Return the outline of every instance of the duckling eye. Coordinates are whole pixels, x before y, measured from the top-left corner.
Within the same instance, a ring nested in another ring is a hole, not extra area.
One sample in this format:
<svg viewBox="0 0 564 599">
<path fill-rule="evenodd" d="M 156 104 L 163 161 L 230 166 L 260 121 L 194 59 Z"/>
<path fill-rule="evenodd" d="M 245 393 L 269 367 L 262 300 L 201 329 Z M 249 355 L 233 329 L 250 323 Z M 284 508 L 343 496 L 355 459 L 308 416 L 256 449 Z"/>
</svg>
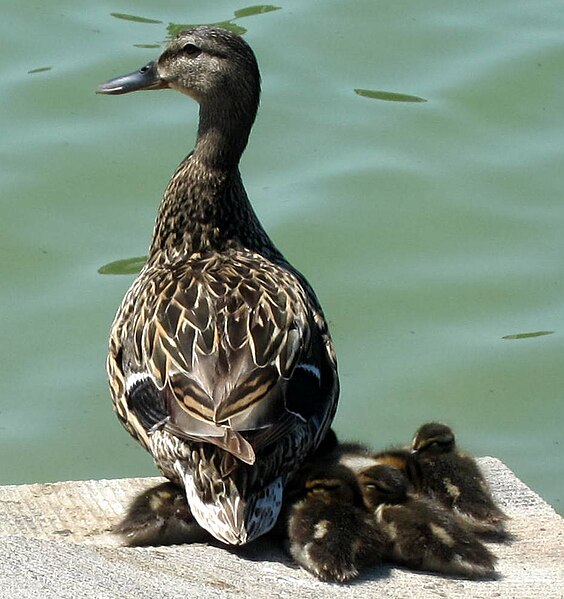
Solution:
<svg viewBox="0 0 564 599">
<path fill-rule="evenodd" d="M 375 483 L 365 483 L 364 486 L 367 490 L 372 491 L 383 493 L 385 493 L 389 491 L 389 489 L 385 486 L 381 484 Z"/>
<path fill-rule="evenodd" d="M 188 43 L 183 46 L 182 51 L 188 56 L 192 58 L 197 56 L 201 53 L 201 49 L 191 43 Z"/>
</svg>

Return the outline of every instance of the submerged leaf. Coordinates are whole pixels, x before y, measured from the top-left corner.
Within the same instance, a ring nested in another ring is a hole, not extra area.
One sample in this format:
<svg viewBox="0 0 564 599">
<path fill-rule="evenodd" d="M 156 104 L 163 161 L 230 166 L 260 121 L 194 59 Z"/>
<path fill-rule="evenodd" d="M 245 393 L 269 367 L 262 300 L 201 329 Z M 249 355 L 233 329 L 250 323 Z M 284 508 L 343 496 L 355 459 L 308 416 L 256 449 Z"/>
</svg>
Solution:
<svg viewBox="0 0 564 599">
<path fill-rule="evenodd" d="M 29 70 L 29 71 L 26 73 L 31 74 L 39 73 L 51 70 L 54 67 L 50 66 L 45 66 L 47 67 L 41 67 Z"/>
<path fill-rule="evenodd" d="M 553 334 L 555 331 L 536 331 L 534 332 L 520 333 L 503 336 L 502 339 L 508 340 L 521 339 L 531 338 L 536 337 Z"/>
<path fill-rule="evenodd" d="M 104 275 L 126 275 L 137 274 L 143 267 L 148 256 L 142 256 L 140 257 L 134 257 L 126 259 L 123 259 L 111 262 L 100 267 L 97 272 Z"/>
<path fill-rule="evenodd" d="M 427 100 L 421 97 L 406 94 L 391 92 L 374 90 L 360 89 L 355 89 L 354 92 L 359 96 L 386 101 L 401 102 L 409 102 L 413 103 L 422 102 L 427 102 Z"/>
<path fill-rule="evenodd" d="M 112 17 L 124 20 L 140 23 L 155 24 L 159 24 L 163 21 L 152 19 L 146 18 L 128 14 L 122 13 L 110 13 Z"/>
<path fill-rule="evenodd" d="M 263 14 L 281 9 L 281 7 L 272 5 L 256 5 L 234 11 L 234 16 L 228 20 L 212 23 L 206 23 L 206 25 L 222 28 L 241 36 L 247 32 L 247 29 L 233 22 L 237 19 L 243 18 L 260 14 Z M 173 37 L 184 30 L 189 29 L 202 24 L 194 24 L 196 23 L 187 24 L 169 23 L 167 30 L 169 37 Z"/>
<path fill-rule="evenodd" d="M 275 11 L 281 9 L 281 7 L 272 5 L 256 5 L 234 11 L 235 18 L 239 18 L 257 15 L 258 14 L 263 14 L 269 12 Z"/>
</svg>

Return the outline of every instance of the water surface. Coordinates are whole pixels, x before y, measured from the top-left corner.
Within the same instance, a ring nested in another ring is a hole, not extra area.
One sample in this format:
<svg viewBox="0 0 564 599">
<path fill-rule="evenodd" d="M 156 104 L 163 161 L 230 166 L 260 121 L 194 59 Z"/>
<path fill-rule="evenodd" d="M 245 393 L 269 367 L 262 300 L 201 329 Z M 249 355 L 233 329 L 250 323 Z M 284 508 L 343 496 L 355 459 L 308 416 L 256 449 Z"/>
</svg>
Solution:
<svg viewBox="0 0 564 599">
<path fill-rule="evenodd" d="M 381 445 L 407 441 L 420 422 L 437 418 L 455 426 L 461 445 L 480 455 L 496 455 L 562 513 L 564 402 L 564 202 L 562 193 L 564 154 L 564 11 L 560 2 L 492 0 L 469 3 L 399 1 L 391 3 L 287 2 L 258 9 L 233 2 L 115 2 L 26 4 L 2 0 L 2 96 L 0 260 L 2 342 L 0 346 L 1 483 L 148 475 L 156 472 L 148 456 L 129 439 L 112 413 L 104 372 L 108 327 L 132 277 L 98 273 L 108 263 L 145 255 L 160 193 L 178 162 L 192 147 L 198 110 L 190 100 L 172 92 L 149 92 L 114 98 L 95 96 L 95 86 L 108 78 L 135 69 L 154 57 L 163 41 L 181 23 L 222 23 L 239 29 L 257 52 L 263 75 L 263 102 L 241 169 L 251 198 L 268 231 L 290 260 L 307 275 L 323 303 L 337 347 L 343 393 L 335 427 L 341 436 Z"/>
</svg>

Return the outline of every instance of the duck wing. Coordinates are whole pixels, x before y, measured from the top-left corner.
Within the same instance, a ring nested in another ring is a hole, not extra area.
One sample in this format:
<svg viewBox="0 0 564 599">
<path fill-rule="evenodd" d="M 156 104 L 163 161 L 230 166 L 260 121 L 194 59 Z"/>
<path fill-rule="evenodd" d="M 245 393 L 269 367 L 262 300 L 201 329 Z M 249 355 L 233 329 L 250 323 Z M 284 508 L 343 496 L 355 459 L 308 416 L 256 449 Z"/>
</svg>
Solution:
<svg viewBox="0 0 564 599">
<path fill-rule="evenodd" d="M 325 428 L 334 413 L 337 391 L 335 359 L 323 316 L 314 295 L 301 277 L 286 265 L 272 262 L 253 252 L 231 251 L 191 260 L 159 271 L 142 279 L 150 282 L 137 292 L 129 331 L 125 332 L 130 342 L 122 346 L 131 348 L 122 367 L 129 395 L 128 406 L 146 431 L 162 426 L 177 437 L 216 444 L 247 463 L 254 463 L 256 452 L 285 436 L 299 423 L 312 422 L 313 428 Z"/>
</svg>

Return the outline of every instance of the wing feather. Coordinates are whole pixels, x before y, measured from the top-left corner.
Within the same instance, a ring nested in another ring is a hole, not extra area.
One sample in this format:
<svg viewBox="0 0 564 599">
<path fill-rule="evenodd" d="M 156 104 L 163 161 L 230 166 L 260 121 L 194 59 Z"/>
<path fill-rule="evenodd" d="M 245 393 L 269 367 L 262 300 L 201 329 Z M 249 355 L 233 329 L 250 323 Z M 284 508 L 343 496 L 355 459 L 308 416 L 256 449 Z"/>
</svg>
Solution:
<svg viewBox="0 0 564 599">
<path fill-rule="evenodd" d="M 336 399 L 336 381 L 334 358 L 330 341 L 321 312 L 313 294 L 305 282 L 285 264 L 275 264 L 249 252 L 238 251 L 195 259 L 167 268 L 162 267 L 145 280 L 144 287 L 135 290 L 137 307 L 124 333 L 133 347 L 125 369 L 133 373 L 147 371 L 162 396 L 161 401 L 167 412 L 167 430 L 181 437 L 194 438 L 220 445 L 247 461 L 251 460 L 251 452 L 240 435 L 251 438 L 254 452 L 286 435 L 296 421 L 319 413 L 320 421 L 328 418 Z M 314 364 L 314 368 L 297 368 L 302 364 Z M 140 408 L 146 404 L 145 399 L 135 404 Z M 145 421 L 153 421 L 156 416 L 151 414 Z M 309 404 L 307 408 L 300 409 L 300 403 Z M 327 373 L 329 383 L 321 381 Z"/>
</svg>

